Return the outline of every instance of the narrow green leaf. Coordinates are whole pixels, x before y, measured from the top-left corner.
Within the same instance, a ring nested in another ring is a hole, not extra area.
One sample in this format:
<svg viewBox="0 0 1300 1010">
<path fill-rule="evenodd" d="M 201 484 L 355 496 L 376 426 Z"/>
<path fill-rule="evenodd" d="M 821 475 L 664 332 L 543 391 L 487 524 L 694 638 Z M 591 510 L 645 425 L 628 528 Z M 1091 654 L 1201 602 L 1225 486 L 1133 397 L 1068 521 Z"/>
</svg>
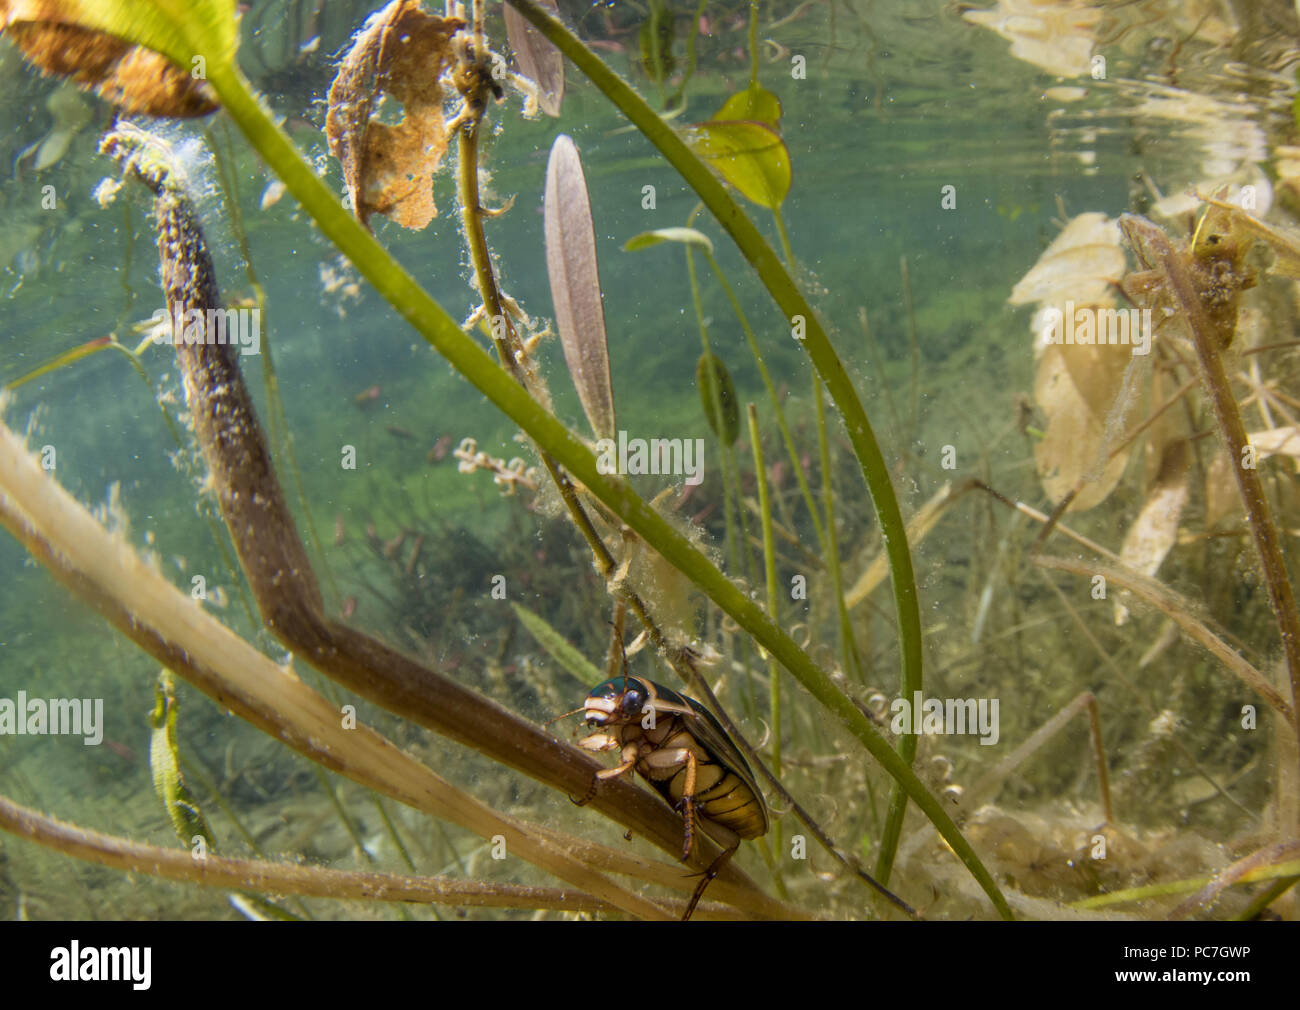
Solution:
<svg viewBox="0 0 1300 1010">
<path fill-rule="evenodd" d="M 91 340 L 67 351 L 61 353 L 30 372 L 6 384 L 4 389 L 11 390 L 91 355 L 109 346 L 112 338 L 106 336 Z"/>
<path fill-rule="evenodd" d="M 710 353 L 703 353 L 697 364 L 696 377 L 706 418 L 714 433 L 727 445 L 734 445 L 740 434 L 739 408 L 733 383 L 726 367 L 718 356 Z M 718 393 L 717 401 L 714 396 L 715 382 Z M 720 411 L 715 405 L 718 401 L 721 405 Z M 713 372 L 710 376 L 710 364 Z"/>
<path fill-rule="evenodd" d="M 170 671 L 163 668 L 155 685 L 155 706 L 150 715 L 151 732 L 150 763 L 154 787 L 182 844 L 190 847 L 195 837 L 201 837 L 209 849 L 214 848 L 211 832 L 181 772 L 176 732 L 176 704 L 174 678 Z"/>
<path fill-rule="evenodd" d="M 657 245 L 663 242 L 675 242 L 702 248 L 712 255 L 713 249 L 712 241 L 703 233 L 691 228 L 681 227 L 670 227 L 641 233 L 628 240 L 623 247 L 625 251 L 637 251 Z"/>
<path fill-rule="evenodd" d="M 540 616 L 518 603 L 512 603 L 515 613 L 530 633 L 552 658 L 584 684 L 595 685 L 606 679 L 604 673 L 593 664 L 559 632 Z"/>
</svg>

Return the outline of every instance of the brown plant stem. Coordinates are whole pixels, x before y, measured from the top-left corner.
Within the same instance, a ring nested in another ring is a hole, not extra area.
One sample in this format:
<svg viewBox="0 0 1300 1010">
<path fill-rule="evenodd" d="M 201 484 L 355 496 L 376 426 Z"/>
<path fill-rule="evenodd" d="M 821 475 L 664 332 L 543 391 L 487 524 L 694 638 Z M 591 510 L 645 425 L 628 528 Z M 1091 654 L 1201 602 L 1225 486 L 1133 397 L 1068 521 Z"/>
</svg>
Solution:
<svg viewBox="0 0 1300 1010">
<path fill-rule="evenodd" d="M 178 343 L 176 351 L 197 439 L 210 473 L 211 484 L 266 626 L 295 654 L 354 693 L 571 795 L 584 793 L 601 765 L 578 749 L 554 739 L 548 732 L 381 642 L 325 615 L 320 591 L 278 480 L 232 346 L 204 341 L 196 344 Z M 190 205 L 157 176 L 150 177 L 133 164 L 137 175 L 156 193 L 162 284 L 171 317 L 221 306 L 211 259 Z M 628 783 L 614 782 L 598 796 L 592 805 L 667 851 L 680 853 L 682 820 L 656 798 Z M 690 862 L 704 869 L 712 858 L 706 846 L 696 846 Z M 730 875 L 730 879 L 747 882 L 744 874 Z"/>
<path fill-rule="evenodd" d="M 1300 617 L 1277 533 L 1258 471 L 1253 465 L 1246 465 L 1248 438 L 1220 355 L 1218 338 L 1203 299 L 1181 253 L 1175 250 L 1162 229 L 1141 216 L 1123 215 L 1121 225 L 1127 233 L 1138 238 L 1156 259 L 1156 266 L 1163 274 L 1167 289 L 1186 320 L 1197 354 L 1201 380 L 1209 397 L 1222 438 L 1234 464 L 1233 469 L 1262 568 L 1263 575 L 1286 656 L 1293 702 L 1300 702 Z M 1289 715 L 1295 732 L 1300 736 L 1300 722 L 1294 704 Z"/>
<path fill-rule="evenodd" d="M 1242 657 L 1207 626 L 1193 615 L 1191 606 L 1163 584 L 1124 567 L 1034 554 L 1033 563 L 1049 569 L 1063 571 L 1086 578 L 1103 577 L 1107 584 L 1126 589 L 1167 615 L 1191 638 L 1216 657 L 1249 688 L 1255 692 L 1294 725 L 1295 714 L 1291 705 L 1260 671 Z"/>
<path fill-rule="evenodd" d="M 617 911 L 616 907 L 572 890 L 370 872 L 345 871 L 313 866 L 222 857 L 212 854 L 197 859 L 188 849 L 166 848 L 137 842 L 79 827 L 43 814 L 0 796 L 0 828 L 72 857 L 116 869 L 207 886 L 274 894 L 294 894 L 328 899 L 433 903 L 461 906 L 600 912 Z"/>
<path fill-rule="evenodd" d="M 0 424 L 0 523 L 58 580 L 102 614 L 118 630 L 166 668 L 179 674 L 225 709 L 317 763 L 433 816 L 457 823 L 484 838 L 502 835 L 512 853 L 639 917 L 668 918 L 661 909 L 605 879 L 543 840 L 528 826 L 497 813 L 448 783 L 364 724 L 346 729 L 339 708 L 224 626 L 137 556 L 121 538 L 113 536 L 40 468 L 19 438 Z"/>
</svg>

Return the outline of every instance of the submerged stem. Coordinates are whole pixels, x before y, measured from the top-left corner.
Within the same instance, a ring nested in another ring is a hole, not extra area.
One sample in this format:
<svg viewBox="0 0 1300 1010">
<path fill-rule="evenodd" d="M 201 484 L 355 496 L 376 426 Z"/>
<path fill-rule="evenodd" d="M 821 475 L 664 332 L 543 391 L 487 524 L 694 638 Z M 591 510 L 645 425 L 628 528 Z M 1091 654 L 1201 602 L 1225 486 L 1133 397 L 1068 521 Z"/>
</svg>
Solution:
<svg viewBox="0 0 1300 1010">
<path fill-rule="evenodd" d="M 530 0 L 507 0 L 581 70 L 621 110 L 694 189 L 752 266 L 793 330 L 801 323 L 804 347 L 841 414 L 875 506 L 889 558 L 901 641 L 902 666 L 901 693 L 906 698 L 921 690 L 923 657 L 919 601 L 906 531 L 887 466 L 858 395 L 815 312 L 761 233 L 708 167 L 661 117 L 624 81 L 550 13 Z M 899 782 L 900 769 L 910 769 L 918 741 L 915 734 L 903 734 L 897 754 L 878 736 L 849 700 L 817 670 L 812 679 L 823 682 L 810 691 L 850 726 L 864 743 L 870 737 L 873 755 L 881 745 L 891 753 L 886 766 Z M 910 788 L 898 787 L 892 793 L 890 814 L 882 840 L 877 874 L 886 884 L 895 856 Z M 972 851 L 962 857 L 996 905 L 1009 917 L 1012 912 Z M 790 665 L 785 656 L 798 650 L 791 641 L 775 652 L 793 674 L 807 685 L 812 663 Z M 746 606 L 746 613 L 761 619 L 765 634 L 769 623 L 757 608 Z M 739 622 L 768 646 L 764 636 L 743 621 Z"/>
</svg>

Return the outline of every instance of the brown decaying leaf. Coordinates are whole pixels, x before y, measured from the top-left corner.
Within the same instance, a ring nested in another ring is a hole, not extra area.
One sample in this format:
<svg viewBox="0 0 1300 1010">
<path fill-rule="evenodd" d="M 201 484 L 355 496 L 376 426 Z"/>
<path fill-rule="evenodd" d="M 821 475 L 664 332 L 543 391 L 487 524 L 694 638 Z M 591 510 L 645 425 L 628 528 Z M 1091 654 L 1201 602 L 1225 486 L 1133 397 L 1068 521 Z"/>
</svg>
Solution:
<svg viewBox="0 0 1300 1010">
<path fill-rule="evenodd" d="M 1232 470 L 1233 462 L 1226 450 L 1216 446 L 1205 470 L 1205 524 L 1207 529 L 1213 529 L 1229 517 L 1239 522 L 1243 516 L 1241 498 Z M 1256 451 L 1256 461 L 1260 462 L 1272 455 L 1284 455 L 1300 460 L 1300 426 L 1286 426 L 1281 428 L 1252 432 L 1247 439 Z"/>
<path fill-rule="evenodd" d="M 209 85 L 154 51 L 131 45 L 113 36 L 71 23 L 74 14 L 55 0 L 0 0 L 0 30 L 18 47 L 28 61 L 47 73 L 71 78 L 79 86 L 94 91 L 127 114 L 179 118 L 203 116 L 214 112 L 219 106 Z"/>
<path fill-rule="evenodd" d="M 1284 455 L 1294 458 L 1300 459 L 1300 426 L 1290 425 L 1256 432 L 1247 435 L 1249 442 L 1256 450 L 1257 459 L 1261 460 L 1271 455 Z"/>
<path fill-rule="evenodd" d="M 1123 347 L 1050 345 L 1045 350 L 1036 370 L 1035 399 L 1048 417 L 1046 436 L 1035 445 L 1035 462 L 1044 490 L 1052 501 L 1059 501 L 1094 469 L 1106 440 L 1105 409 L 1098 413 L 1081 391 L 1067 362 L 1067 352 L 1080 357 L 1091 354 L 1097 362 L 1106 362 L 1111 356 L 1097 357 L 1096 351 L 1129 351 Z M 1128 457 L 1126 449 L 1109 461 L 1098 478 L 1085 485 L 1070 505 L 1072 511 L 1083 511 L 1103 502 L 1120 480 Z"/>
<path fill-rule="evenodd" d="M 1042 254 L 1036 264 L 1014 288 L 1008 302 L 1015 305 L 1071 299 L 1078 305 L 1106 302 L 1110 297 L 1113 285 L 1125 272 L 1125 257 L 1119 245 L 1119 230 L 1116 222 L 1102 213 L 1090 212 L 1075 216 Z"/>
<path fill-rule="evenodd" d="M 616 430 L 603 308 L 590 203 L 579 154 L 571 138 L 562 134 L 555 139 L 548 162 L 544 203 L 544 223 L 547 265 L 557 324 L 567 364 L 586 415 L 597 438 L 613 438 Z"/>
<path fill-rule="evenodd" d="M 1113 289 L 1124 273 L 1125 261 L 1117 223 L 1102 213 L 1089 212 L 1073 217 L 1011 292 L 1010 304 L 1039 304 L 1032 326 L 1038 363 L 1035 378 L 1035 400 L 1048 419 L 1045 437 L 1035 445 L 1036 466 L 1045 491 L 1053 501 L 1059 501 L 1082 481 L 1088 481 L 1071 503 L 1071 511 L 1083 511 L 1102 502 L 1119 482 L 1129 453 L 1123 452 L 1101 467 L 1108 449 L 1107 420 L 1133 355 L 1130 347 L 1122 344 L 1045 343 L 1045 312 L 1055 310 L 1059 321 L 1114 308 Z"/>
<path fill-rule="evenodd" d="M 1205 472 L 1205 528 L 1211 530 L 1230 517 L 1239 521 L 1243 516 L 1241 498 L 1232 470 L 1232 462 L 1227 451 L 1220 446 L 1215 446 Z"/>
<path fill-rule="evenodd" d="M 553 118 L 560 115 L 565 86 L 564 59 L 560 51 L 512 7 L 507 4 L 504 9 L 507 37 L 521 73 L 539 86 L 538 103 L 542 111 Z M 555 0 L 540 0 L 539 5 L 554 12 L 558 10 Z"/>
<path fill-rule="evenodd" d="M 1189 455 L 1186 441 L 1179 440 L 1165 445 L 1158 475 L 1136 521 L 1126 534 L 1120 554 L 1123 564 L 1145 576 L 1154 576 L 1165 558 L 1176 543 L 1181 516 L 1189 495 Z M 1115 620 L 1117 625 L 1124 625 L 1128 618 L 1128 609 L 1122 599 L 1125 593 L 1115 600 Z"/>
<path fill-rule="evenodd" d="M 450 37 L 466 25 L 460 19 L 432 16 L 421 10 L 417 0 L 395 0 L 367 21 L 339 68 L 329 93 L 326 133 L 331 153 L 341 161 L 346 186 L 358 219 L 366 226 L 372 213 L 383 213 L 406 228 L 423 229 L 436 214 L 431 183 L 449 143 L 443 116 L 443 92 L 438 80 L 451 57 Z M 402 104 L 404 116 L 396 125 L 377 121 L 371 114 L 382 91 Z"/>
</svg>

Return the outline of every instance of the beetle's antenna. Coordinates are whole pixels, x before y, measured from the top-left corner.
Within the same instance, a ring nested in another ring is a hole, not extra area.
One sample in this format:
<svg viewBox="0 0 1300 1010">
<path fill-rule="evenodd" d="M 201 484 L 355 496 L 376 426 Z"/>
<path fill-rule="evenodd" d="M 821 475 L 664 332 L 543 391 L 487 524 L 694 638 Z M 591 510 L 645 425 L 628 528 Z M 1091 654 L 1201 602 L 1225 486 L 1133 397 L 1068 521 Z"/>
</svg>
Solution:
<svg viewBox="0 0 1300 1010">
<path fill-rule="evenodd" d="M 585 711 L 585 706 L 583 706 L 565 713 L 554 718 L 543 724 L 545 726 L 549 726 L 560 720 Z"/>
</svg>

